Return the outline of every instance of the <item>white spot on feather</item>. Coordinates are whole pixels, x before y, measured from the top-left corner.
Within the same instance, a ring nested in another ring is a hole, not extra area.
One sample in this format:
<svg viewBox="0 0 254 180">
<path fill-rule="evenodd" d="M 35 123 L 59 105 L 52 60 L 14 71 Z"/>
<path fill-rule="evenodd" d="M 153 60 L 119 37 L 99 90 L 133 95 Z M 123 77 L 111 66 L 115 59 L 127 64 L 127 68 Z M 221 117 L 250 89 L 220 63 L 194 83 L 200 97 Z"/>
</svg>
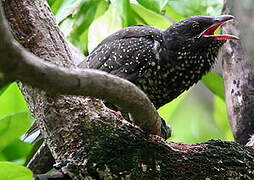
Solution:
<svg viewBox="0 0 254 180">
<path fill-rule="evenodd" d="M 159 54 L 161 51 L 160 43 L 158 41 L 154 41 L 153 48 L 153 52 L 155 55 L 156 59 L 160 60 L 158 59 L 160 59 L 160 55 Z"/>
</svg>

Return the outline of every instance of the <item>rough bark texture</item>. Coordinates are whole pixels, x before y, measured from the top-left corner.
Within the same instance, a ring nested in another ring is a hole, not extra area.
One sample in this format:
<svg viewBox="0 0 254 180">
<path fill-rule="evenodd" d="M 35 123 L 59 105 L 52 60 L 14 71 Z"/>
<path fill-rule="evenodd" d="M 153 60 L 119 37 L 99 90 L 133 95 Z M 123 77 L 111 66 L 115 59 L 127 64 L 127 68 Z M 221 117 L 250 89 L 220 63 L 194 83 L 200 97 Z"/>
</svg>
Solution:
<svg viewBox="0 0 254 180">
<path fill-rule="evenodd" d="M 187 145 L 179 143 L 166 143 L 161 137 L 146 134 L 139 128 L 123 120 L 120 114 L 109 109 L 99 100 L 91 98 L 87 98 L 66 96 L 49 96 L 43 92 L 22 86 L 31 109 L 36 118 L 39 122 L 50 149 L 57 163 L 54 167 L 74 179 L 177 179 L 254 179 L 254 151 L 252 148 L 243 146 L 233 142 L 211 141 L 204 143 L 192 145 Z M 28 0 L 1 0 L 5 5 L 5 10 L 10 24 L 17 40 L 30 51 L 42 58 L 59 65 L 72 67 L 71 54 L 69 48 L 54 21 L 45 0 L 36 0 L 32 1 Z"/>
<path fill-rule="evenodd" d="M 225 0 L 225 6 L 224 4 L 223 14 L 232 14 L 237 16 L 237 20 L 225 24 L 222 29 L 222 33 L 234 34 L 241 37 L 241 41 L 230 41 L 226 43 L 224 47 L 223 62 L 223 73 L 225 89 L 225 95 L 226 99 L 229 118 L 232 128 L 234 136 L 236 141 L 242 144 L 246 144 L 251 136 L 254 132 L 254 96 L 253 92 L 254 84 L 253 63 L 250 62 L 254 60 L 254 55 L 250 52 L 254 50 L 253 42 L 250 38 L 253 38 L 254 29 L 249 26 L 253 26 L 252 22 L 254 17 L 254 15 L 251 17 L 249 11 L 240 10 L 239 7 L 243 6 L 249 6 L 254 14 L 254 8 L 250 5 L 245 5 L 249 3 L 242 3 L 238 1 L 229 1 Z M 240 32 L 241 26 L 246 28 L 242 32 L 247 32 L 241 35 Z M 242 20 L 247 18 L 251 21 Z M 249 49 L 250 53 L 246 53 Z"/>
</svg>

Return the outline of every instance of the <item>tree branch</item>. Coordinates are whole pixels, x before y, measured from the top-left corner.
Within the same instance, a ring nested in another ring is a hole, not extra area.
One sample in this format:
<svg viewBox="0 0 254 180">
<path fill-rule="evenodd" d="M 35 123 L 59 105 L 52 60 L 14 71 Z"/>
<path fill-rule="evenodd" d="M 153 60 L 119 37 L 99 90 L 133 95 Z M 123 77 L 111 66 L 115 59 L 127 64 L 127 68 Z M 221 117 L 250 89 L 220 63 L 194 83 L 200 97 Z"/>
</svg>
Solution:
<svg viewBox="0 0 254 180">
<path fill-rule="evenodd" d="M 254 80 L 253 67 L 250 62 L 254 59 L 253 53 L 246 53 L 248 50 L 253 51 L 254 48 L 253 43 L 249 38 L 253 38 L 254 31 L 250 26 L 253 24 L 249 23 L 253 20 L 254 16 L 254 10 L 252 5 L 248 5 L 248 7 L 252 8 L 253 16 L 251 17 L 247 15 L 245 10 L 236 9 L 245 4 L 238 1 L 229 1 L 225 0 L 224 3 L 223 14 L 232 14 L 236 16 L 239 22 L 233 21 L 225 24 L 222 28 L 222 32 L 226 34 L 235 34 L 239 37 L 241 37 L 241 41 L 229 41 L 225 44 L 223 54 L 223 73 L 225 89 L 225 95 L 226 99 L 229 118 L 234 136 L 236 141 L 242 144 L 246 144 L 254 132 L 254 115 L 253 111 L 254 107 L 254 96 L 253 92 L 254 86 Z M 240 34 L 240 26 L 245 27 L 245 32 L 248 31 L 248 33 Z M 250 21 L 243 20 L 243 18 L 247 18 L 248 17 Z M 252 0 L 249 2 L 253 4 Z M 251 36 L 244 36 L 248 34 Z M 250 42 L 252 43 L 245 43 Z"/>
<path fill-rule="evenodd" d="M 101 71 L 86 69 L 87 70 L 75 69 L 70 70 L 62 67 L 58 67 L 54 64 L 48 63 L 28 52 L 17 43 L 8 32 L 7 24 L 4 20 L 3 12 L 1 9 L 0 26 L 0 36 L 4 38 L 0 41 L 0 50 L 2 58 L 0 62 L 0 72 L 3 74 L 0 82 L 0 88 L 10 81 L 19 80 L 28 84 L 34 87 L 39 88 L 53 94 L 79 95 L 84 96 L 90 96 L 102 99 L 119 106 L 126 111 L 130 112 L 135 121 L 135 123 L 147 132 L 167 138 L 169 134 L 167 133 L 162 134 L 161 129 L 163 125 L 159 116 L 156 110 L 146 95 L 132 83 L 128 81 Z"/>
</svg>

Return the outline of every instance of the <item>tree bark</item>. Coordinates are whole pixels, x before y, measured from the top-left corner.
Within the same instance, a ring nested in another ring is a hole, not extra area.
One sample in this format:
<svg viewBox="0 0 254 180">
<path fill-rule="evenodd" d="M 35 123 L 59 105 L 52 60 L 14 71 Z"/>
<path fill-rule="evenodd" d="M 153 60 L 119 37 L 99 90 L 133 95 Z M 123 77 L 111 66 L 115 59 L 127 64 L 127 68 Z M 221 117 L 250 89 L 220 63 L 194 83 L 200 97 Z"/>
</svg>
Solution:
<svg viewBox="0 0 254 180">
<path fill-rule="evenodd" d="M 226 34 L 234 34 L 241 37 L 241 41 L 230 41 L 225 44 L 223 54 L 223 73 L 225 89 L 225 95 L 226 99 L 229 118 L 235 140 L 241 144 L 246 144 L 250 138 L 254 133 L 254 95 L 253 91 L 254 87 L 254 83 L 253 62 L 254 56 L 253 49 L 254 51 L 253 40 L 253 35 L 254 31 L 253 24 L 251 23 L 254 17 L 253 1 L 249 1 L 252 5 L 247 5 L 249 3 L 242 3 L 238 1 L 229 1 L 225 0 L 224 3 L 223 14 L 232 14 L 236 16 L 237 20 L 225 24 L 222 28 L 222 32 Z M 252 14 L 245 9 L 248 6 L 247 10 L 248 9 L 252 10 Z M 241 7 L 245 5 L 245 8 Z"/>
<path fill-rule="evenodd" d="M 138 127 L 123 120 L 120 114 L 109 109 L 99 100 L 92 98 L 88 98 L 69 96 L 62 96 L 50 95 L 37 89 L 22 85 L 23 92 L 27 98 L 31 110 L 35 117 L 38 121 L 52 153 L 56 161 L 55 168 L 59 170 L 73 179 L 168 179 L 254 179 L 254 151 L 252 148 L 243 146 L 233 142 L 211 141 L 193 145 L 187 145 L 179 143 L 168 143 L 158 136 L 152 135 L 148 135 Z M 16 39 L 25 47 L 36 55 L 59 66 L 63 66 L 69 68 L 75 67 L 75 63 L 72 62 L 72 53 L 62 34 L 55 23 L 46 1 L 42 0 L 36 0 L 32 1 L 28 0 L 2 0 L 8 20 Z M 0 66 L 1 70 L 5 68 Z"/>
</svg>

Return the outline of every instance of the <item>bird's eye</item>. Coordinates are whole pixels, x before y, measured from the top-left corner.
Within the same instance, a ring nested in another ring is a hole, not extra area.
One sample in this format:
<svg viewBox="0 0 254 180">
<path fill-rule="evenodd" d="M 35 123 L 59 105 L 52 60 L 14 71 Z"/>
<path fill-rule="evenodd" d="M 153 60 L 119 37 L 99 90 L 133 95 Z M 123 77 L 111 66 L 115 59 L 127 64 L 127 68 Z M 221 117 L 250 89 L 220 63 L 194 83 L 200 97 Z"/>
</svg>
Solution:
<svg viewBox="0 0 254 180">
<path fill-rule="evenodd" d="M 194 23 L 193 25 L 192 23 L 192 28 L 195 32 L 199 32 L 201 28 L 199 24 L 198 23 Z"/>
</svg>

